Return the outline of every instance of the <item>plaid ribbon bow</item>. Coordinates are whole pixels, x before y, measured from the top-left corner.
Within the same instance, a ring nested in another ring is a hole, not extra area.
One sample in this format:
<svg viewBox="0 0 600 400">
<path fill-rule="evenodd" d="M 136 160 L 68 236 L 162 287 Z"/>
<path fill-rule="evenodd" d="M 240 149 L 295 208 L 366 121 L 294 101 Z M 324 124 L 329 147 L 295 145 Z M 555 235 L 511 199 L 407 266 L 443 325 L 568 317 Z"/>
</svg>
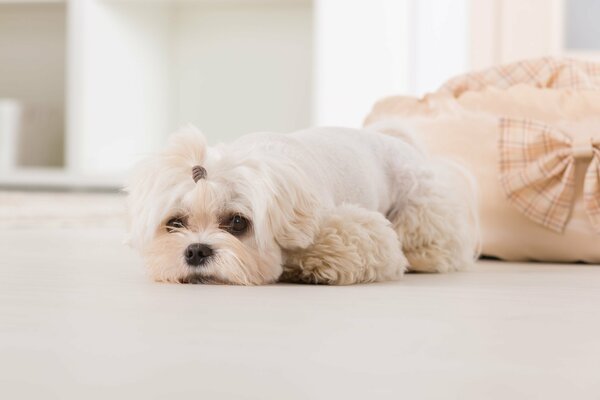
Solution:
<svg viewBox="0 0 600 400">
<path fill-rule="evenodd" d="M 585 175 L 583 200 L 586 212 L 595 231 L 600 234 L 600 142 L 590 138 L 586 143 L 574 143 L 573 138 L 559 129 L 534 121 L 523 119 L 501 118 L 500 123 L 500 137 L 499 141 L 500 161 L 500 175 L 501 183 L 510 203 L 526 216 L 538 224 L 557 232 L 563 231 L 569 219 L 575 195 L 575 164 L 577 159 L 591 159 Z"/>
</svg>

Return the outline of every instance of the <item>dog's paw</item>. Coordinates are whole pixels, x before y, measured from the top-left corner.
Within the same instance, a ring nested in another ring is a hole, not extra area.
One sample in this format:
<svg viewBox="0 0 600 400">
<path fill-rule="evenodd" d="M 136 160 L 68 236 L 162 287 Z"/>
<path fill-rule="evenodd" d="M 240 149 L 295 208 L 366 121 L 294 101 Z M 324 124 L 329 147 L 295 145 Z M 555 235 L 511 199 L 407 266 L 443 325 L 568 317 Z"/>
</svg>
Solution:
<svg viewBox="0 0 600 400">
<path fill-rule="evenodd" d="M 320 284 L 343 285 L 400 279 L 407 267 L 408 263 L 402 252 L 397 235 L 383 215 L 352 205 L 343 205 L 328 211 L 322 219 L 313 243 L 305 249 L 285 253 L 284 271 L 280 281 Z"/>
</svg>

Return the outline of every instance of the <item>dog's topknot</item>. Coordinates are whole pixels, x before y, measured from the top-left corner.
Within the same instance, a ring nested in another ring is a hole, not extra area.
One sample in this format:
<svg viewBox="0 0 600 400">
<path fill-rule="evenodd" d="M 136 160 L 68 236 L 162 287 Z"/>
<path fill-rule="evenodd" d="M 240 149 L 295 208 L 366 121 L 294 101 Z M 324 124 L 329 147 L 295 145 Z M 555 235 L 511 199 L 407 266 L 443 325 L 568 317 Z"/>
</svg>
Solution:
<svg viewBox="0 0 600 400">
<path fill-rule="evenodd" d="M 197 165 L 192 168 L 192 176 L 193 180 L 197 183 L 200 179 L 202 179 L 206 178 L 207 174 L 207 172 L 205 168 L 199 165 Z"/>
</svg>

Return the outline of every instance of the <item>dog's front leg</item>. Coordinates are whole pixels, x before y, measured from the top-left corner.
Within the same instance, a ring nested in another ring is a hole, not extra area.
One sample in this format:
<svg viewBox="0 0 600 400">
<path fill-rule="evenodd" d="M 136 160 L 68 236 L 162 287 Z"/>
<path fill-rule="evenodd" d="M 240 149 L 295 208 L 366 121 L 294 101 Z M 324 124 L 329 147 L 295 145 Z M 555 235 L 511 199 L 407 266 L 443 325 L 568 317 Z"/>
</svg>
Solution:
<svg viewBox="0 0 600 400">
<path fill-rule="evenodd" d="M 382 214 L 352 205 L 342 205 L 324 213 L 313 241 L 308 247 L 284 252 L 284 270 L 280 281 L 319 284 L 342 285 L 400 279 L 407 266 L 407 261 L 402 252 L 398 237 L 389 223 Z"/>
</svg>

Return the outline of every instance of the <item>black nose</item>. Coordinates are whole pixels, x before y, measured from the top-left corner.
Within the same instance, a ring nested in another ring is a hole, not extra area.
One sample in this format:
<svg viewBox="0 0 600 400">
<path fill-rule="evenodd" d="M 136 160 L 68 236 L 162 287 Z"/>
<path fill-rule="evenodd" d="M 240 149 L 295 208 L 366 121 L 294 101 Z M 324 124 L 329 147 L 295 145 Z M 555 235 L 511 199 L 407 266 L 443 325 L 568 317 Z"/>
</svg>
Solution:
<svg viewBox="0 0 600 400">
<path fill-rule="evenodd" d="M 213 250 L 208 246 L 203 244 L 196 243 L 188 246 L 184 253 L 187 264 L 191 266 L 199 266 L 205 262 L 207 258 L 213 254 Z"/>
</svg>

